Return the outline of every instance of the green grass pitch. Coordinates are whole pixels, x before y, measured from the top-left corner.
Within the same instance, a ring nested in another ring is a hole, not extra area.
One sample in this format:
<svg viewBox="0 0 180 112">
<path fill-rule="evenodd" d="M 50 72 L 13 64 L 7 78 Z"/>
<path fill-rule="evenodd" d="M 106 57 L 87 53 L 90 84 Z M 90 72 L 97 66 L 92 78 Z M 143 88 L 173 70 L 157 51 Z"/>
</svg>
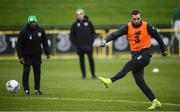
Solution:
<svg viewBox="0 0 180 112">
<path fill-rule="evenodd" d="M 0 60 L 0 111 L 6 110 L 11 111 L 77 111 L 146 111 L 147 107 L 150 106 L 150 103 L 144 95 L 136 85 L 133 78 L 131 73 L 129 73 L 122 79 L 118 81 L 113 84 L 107 89 L 97 80 L 92 80 L 89 71 L 88 61 L 86 59 L 87 75 L 87 80 L 82 80 L 80 71 L 78 61 L 77 59 L 60 59 L 56 60 L 50 59 L 52 60 L 43 60 L 42 69 L 42 90 L 45 95 L 39 96 L 32 95 L 34 94 L 33 85 L 33 75 L 31 70 L 30 78 L 31 96 L 24 96 L 22 87 L 22 83 L 21 86 L 21 90 L 16 94 L 12 94 L 7 92 L 5 88 L 6 82 L 11 79 L 15 79 L 21 83 L 22 70 L 22 67 L 17 60 Z M 146 81 L 149 85 L 155 94 L 158 99 L 162 102 L 162 108 L 157 109 L 157 111 L 180 111 L 180 69 L 179 71 L 180 63 L 180 57 L 166 57 L 168 58 L 153 57 L 149 66 L 145 70 L 145 77 Z M 128 59 L 127 58 L 117 59 L 95 59 L 96 67 L 96 72 L 98 76 L 111 77 L 121 69 Z M 152 73 L 152 69 L 156 67 L 160 69 L 160 73 Z"/>
<path fill-rule="evenodd" d="M 57 26 L 62 25 L 66 25 L 70 26 L 75 19 L 76 18 L 75 14 L 75 10 L 79 7 L 83 8 L 85 9 L 85 13 L 89 16 L 91 21 L 93 22 L 95 26 L 98 25 L 103 25 L 114 24 L 118 25 L 127 23 L 130 19 L 130 14 L 133 9 L 137 9 L 141 11 L 143 20 L 145 20 L 153 24 L 170 24 L 172 18 L 175 10 L 178 5 L 180 4 L 179 0 L 0 0 L 0 8 L 1 6 L 0 15 L 1 15 L 0 20 L 0 27 L 2 27 L 1 25 L 7 26 L 10 25 L 24 25 L 26 22 L 27 17 L 32 14 L 37 16 L 39 25 L 44 25 L 44 26 L 48 25 Z"/>
</svg>

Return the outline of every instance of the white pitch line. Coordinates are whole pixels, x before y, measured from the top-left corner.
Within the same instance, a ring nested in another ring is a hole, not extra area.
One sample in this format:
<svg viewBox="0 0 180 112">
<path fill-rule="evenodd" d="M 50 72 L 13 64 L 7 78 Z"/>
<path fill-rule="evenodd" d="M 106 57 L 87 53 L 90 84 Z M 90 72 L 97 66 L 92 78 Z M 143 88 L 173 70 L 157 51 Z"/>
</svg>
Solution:
<svg viewBox="0 0 180 112">
<path fill-rule="evenodd" d="M 101 102 L 114 102 L 129 103 L 134 103 L 138 104 L 136 103 L 145 104 L 150 104 L 151 102 L 136 101 L 130 100 L 110 100 L 106 99 L 108 100 L 104 99 L 88 99 L 84 98 L 86 99 L 80 98 L 64 98 L 50 97 L 30 97 L 26 96 L 28 97 L 0 97 L 0 98 L 15 99 L 26 99 L 41 100 L 59 100 L 74 101 L 86 101 Z M 180 107 L 180 104 L 172 103 L 162 103 L 162 105 L 173 106 L 175 106 Z"/>
</svg>

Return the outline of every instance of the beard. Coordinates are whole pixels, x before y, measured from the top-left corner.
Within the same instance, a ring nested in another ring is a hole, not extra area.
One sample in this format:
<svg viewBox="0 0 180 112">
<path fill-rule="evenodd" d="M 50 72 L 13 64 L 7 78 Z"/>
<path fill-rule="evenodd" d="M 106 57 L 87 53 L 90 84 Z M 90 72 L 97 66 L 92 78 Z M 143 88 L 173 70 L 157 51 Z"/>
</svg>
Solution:
<svg viewBox="0 0 180 112">
<path fill-rule="evenodd" d="M 142 21 L 139 22 L 141 23 L 135 24 L 132 22 L 132 26 L 135 28 L 137 28 L 141 26 L 142 25 Z"/>
</svg>

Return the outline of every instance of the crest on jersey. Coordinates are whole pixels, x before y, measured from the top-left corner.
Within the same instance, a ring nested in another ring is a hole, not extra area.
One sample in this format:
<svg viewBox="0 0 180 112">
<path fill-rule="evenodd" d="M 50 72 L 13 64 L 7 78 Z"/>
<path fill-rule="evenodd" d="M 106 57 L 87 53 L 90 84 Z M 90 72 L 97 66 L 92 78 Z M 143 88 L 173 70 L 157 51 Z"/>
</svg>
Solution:
<svg viewBox="0 0 180 112">
<path fill-rule="evenodd" d="M 77 27 L 80 27 L 80 23 L 77 23 Z"/>
<path fill-rule="evenodd" d="M 42 33 L 40 32 L 38 32 L 38 37 L 41 37 L 42 35 Z"/>
<path fill-rule="evenodd" d="M 87 26 L 88 26 L 88 22 L 85 22 L 84 25 Z"/>
<path fill-rule="evenodd" d="M 32 40 L 32 35 L 31 36 L 30 34 L 29 39 Z"/>
</svg>

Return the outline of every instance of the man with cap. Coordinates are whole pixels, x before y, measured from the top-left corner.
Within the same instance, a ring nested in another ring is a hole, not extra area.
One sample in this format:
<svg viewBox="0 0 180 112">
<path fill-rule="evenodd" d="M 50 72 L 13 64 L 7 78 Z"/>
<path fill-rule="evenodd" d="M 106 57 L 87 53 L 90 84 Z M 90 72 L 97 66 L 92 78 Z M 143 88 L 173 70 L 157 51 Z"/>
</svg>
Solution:
<svg viewBox="0 0 180 112">
<path fill-rule="evenodd" d="M 20 61 L 21 64 L 23 64 L 23 71 L 22 82 L 25 94 L 25 95 L 29 95 L 30 94 L 29 87 L 29 75 L 31 66 L 33 67 L 34 77 L 34 83 L 35 95 L 41 95 L 43 94 L 40 89 L 41 70 L 41 61 L 42 63 L 41 57 L 42 51 L 41 44 L 48 59 L 50 58 L 50 50 L 44 29 L 38 26 L 36 16 L 32 16 L 34 15 L 28 17 L 28 21 L 25 27 L 20 31 L 18 39 L 16 46 L 18 57 Z"/>
<path fill-rule="evenodd" d="M 82 79 L 86 79 L 86 73 L 85 64 L 85 60 L 84 55 L 87 54 L 90 66 L 91 73 L 92 77 L 92 79 L 96 79 L 95 70 L 93 55 L 93 44 L 95 37 L 95 30 L 93 25 L 91 21 L 90 22 L 87 16 L 86 17 L 83 9 L 78 9 L 76 12 L 77 19 L 73 24 L 71 28 L 70 37 L 71 42 L 75 45 L 77 49 L 77 53 L 79 57 L 79 61 L 82 74 Z"/>
</svg>

